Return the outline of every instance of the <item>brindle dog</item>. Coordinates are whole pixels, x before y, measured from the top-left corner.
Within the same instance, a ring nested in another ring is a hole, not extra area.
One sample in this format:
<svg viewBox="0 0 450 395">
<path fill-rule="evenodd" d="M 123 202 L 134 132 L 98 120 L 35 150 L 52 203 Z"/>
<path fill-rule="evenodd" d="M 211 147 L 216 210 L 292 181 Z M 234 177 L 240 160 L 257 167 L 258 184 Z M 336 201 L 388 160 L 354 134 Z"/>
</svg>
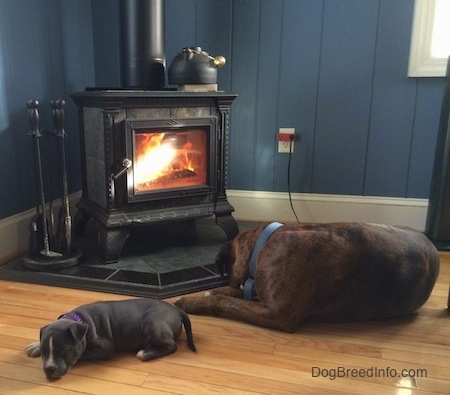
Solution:
<svg viewBox="0 0 450 395">
<path fill-rule="evenodd" d="M 424 234 L 410 229 L 383 225 L 352 223 L 329 223 L 325 224 L 286 224 L 275 231 L 264 244 L 259 253 L 254 280 L 255 300 L 244 300 L 243 286 L 249 275 L 249 262 L 255 242 L 264 229 L 265 225 L 243 232 L 222 247 L 217 256 L 216 262 L 221 271 L 226 267 L 230 285 L 206 292 L 204 297 L 183 297 L 175 303 L 189 313 L 224 316 L 245 321 L 256 325 L 294 333 L 304 321 L 321 322 L 330 322 L 383 319 L 413 313 L 428 300 L 439 272 L 439 256 L 437 250 Z"/>
</svg>

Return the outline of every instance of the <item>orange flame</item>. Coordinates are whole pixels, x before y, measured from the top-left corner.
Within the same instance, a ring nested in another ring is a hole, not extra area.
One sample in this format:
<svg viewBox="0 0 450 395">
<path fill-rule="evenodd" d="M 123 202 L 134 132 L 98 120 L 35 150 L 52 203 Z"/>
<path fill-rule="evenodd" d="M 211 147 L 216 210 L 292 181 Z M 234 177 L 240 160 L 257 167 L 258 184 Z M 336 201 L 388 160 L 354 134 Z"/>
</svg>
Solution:
<svg viewBox="0 0 450 395">
<path fill-rule="evenodd" d="M 141 133 L 135 135 L 135 144 L 136 150 L 134 170 L 135 186 L 138 191 L 175 186 L 163 184 L 174 184 L 175 180 L 183 185 L 194 185 L 204 181 L 199 181 L 195 172 L 195 168 L 192 151 L 194 145 L 186 135 L 181 134 L 176 138 L 172 139 L 170 135 L 165 140 L 166 133 Z M 182 175 L 181 180 L 176 175 Z M 179 147 L 180 141 L 183 145 Z"/>
<path fill-rule="evenodd" d="M 145 133 L 136 137 L 136 158 L 137 162 L 134 169 L 135 173 L 135 183 L 140 184 L 151 182 L 164 175 L 170 171 L 169 167 L 177 151 L 169 145 L 162 145 L 161 143 L 166 133 L 155 133 L 149 134 Z"/>
</svg>

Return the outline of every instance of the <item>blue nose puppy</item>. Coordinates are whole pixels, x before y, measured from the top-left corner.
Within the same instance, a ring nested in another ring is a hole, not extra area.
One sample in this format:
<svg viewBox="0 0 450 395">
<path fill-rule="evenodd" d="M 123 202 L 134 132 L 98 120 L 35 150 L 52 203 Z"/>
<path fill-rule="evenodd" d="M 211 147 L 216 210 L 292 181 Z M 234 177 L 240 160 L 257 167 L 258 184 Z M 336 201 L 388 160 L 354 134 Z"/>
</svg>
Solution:
<svg viewBox="0 0 450 395">
<path fill-rule="evenodd" d="M 49 380 L 59 379 L 80 360 L 106 360 L 112 358 L 115 352 L 124 351 L 137 352 L 136 357 L 144 361 L 164 356 L 173 353 L 177 350 L 176 340 L 181 335 L 183 325 L 186 331 L 188 347 L 193 351 L 197 351 L 193 339 L 191 325 L 188 315 L 182 309 L 163 301 L 152 299 L 129 299 L 131 300 L 98 302 L 80 306 L 72 311 L 61 315 L 59 319 L 42 328 L 40 332 L 40 341 L 29 344 L 25 349 L 28 356 L 35 357 L 41 355 L 45 374 Z"/>
</svg>

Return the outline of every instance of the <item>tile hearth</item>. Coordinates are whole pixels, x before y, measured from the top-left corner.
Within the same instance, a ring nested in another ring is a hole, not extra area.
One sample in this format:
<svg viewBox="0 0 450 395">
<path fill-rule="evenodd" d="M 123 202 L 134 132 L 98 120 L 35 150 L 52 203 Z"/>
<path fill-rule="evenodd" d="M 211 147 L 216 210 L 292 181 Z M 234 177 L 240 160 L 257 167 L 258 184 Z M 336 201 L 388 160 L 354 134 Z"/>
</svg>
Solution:
<svg viewBox="0 0 450 395">
<path fill-rule="evenodd" d="M 96 241 L 97 234 L 95 225 L 90 223 L 83 238 L 74 241 L 84 254 L 80 264 L 66 269 L 47 271 L 37 271 L 24 268 L 20 258 L 0 267 L 0 279 L 5 280 L 40 284 L 137 296 L 165 298 L 215 287 L 226 284 L 227 279 L 220 276 L 214 263 L 219 247 L 227 241 L 226 233 L 211 218 L 193 221 L 141 226 L 134 227 L 131 236 L 126 243 L 119 262 L 111 264 L 101 263 Z M 242 231 L 257 225 L 250 222 L 239 222 L 238 228 Z"/>
</svg>

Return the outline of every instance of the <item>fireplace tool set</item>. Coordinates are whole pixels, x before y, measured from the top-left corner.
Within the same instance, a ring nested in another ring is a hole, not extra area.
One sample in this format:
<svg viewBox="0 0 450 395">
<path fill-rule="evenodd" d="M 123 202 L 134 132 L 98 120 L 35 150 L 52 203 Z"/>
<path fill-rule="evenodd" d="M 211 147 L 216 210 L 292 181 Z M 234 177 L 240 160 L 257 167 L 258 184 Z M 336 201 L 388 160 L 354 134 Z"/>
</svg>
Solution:
<svg viewBox="0 0 450 395">
<path fill-rule="evenodd" d="M 36 176 L 36 189 L 37 195 L 36 212 L 31 221 L 29 228 L 29 254 L 23 258 L 23 266 L 33 270 L 55 270 L 70 267 L 78 264 L 82 252 L 72 246 L 72 221 L 69 203 L 65 145 L 67 136 L 64 126 L 65 117 L 64 113 L 65 101 L 61 99 L 52 100 L 51 104 L 54 129 L 39 129 L 39 102 L 35 99 L 29 99 L 26 104 L 28 109 L 28 119 L 30 123 L 30 130 L 28 134 L 32 137 L 33 142 Z M 62 195 L 61 204 L 56 222 L 53 210 L 53 202 L 49 203 L 49 210 L 46 210 L 46 206 L 41 148 L 41 138 L 46 135 L 50 135 L 58 139 L 60 162 Z"/>
</svg>

